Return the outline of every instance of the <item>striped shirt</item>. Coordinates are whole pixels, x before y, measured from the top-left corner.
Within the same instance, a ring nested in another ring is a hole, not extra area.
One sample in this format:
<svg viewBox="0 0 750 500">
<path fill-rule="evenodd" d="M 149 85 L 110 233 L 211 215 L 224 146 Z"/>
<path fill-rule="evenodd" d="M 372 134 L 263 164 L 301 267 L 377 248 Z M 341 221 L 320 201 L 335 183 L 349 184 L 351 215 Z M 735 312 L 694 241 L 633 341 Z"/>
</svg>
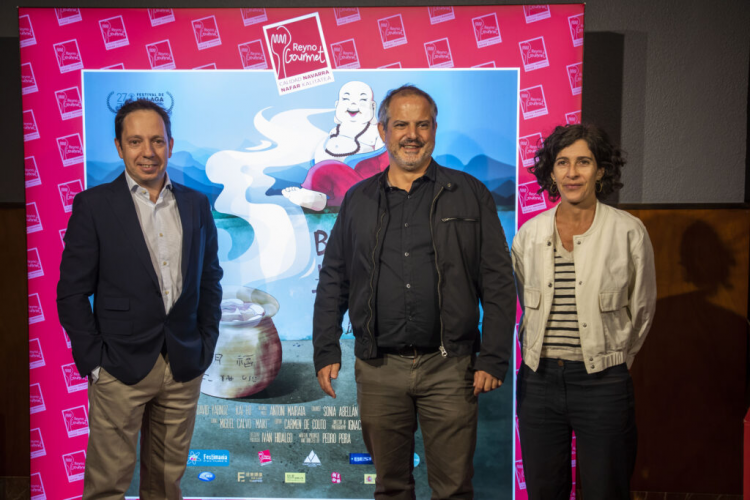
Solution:
<svg viewBox="0 0 750 500">
<path fill-rule="evenodd" d="M 578 322 L 575 292 L 575 266 L 573 252 L 568 252 L 563 246 L 558 233 L 555 231 L 556 235 L 555 254 L 554 294 L 552 304 L 545 331 L 541 357 L 578 361 L 583 360 Z"/>
</svg>

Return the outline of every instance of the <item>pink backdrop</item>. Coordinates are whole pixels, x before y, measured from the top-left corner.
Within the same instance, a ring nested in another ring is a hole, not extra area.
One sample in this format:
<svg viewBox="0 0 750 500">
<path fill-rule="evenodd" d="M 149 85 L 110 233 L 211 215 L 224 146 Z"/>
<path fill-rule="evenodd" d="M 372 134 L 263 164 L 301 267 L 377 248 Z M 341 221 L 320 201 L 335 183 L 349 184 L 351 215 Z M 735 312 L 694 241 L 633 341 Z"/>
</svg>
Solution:
<svg viewBox="0 0 750 500">
<path fill-rule="evenodd" d="M 80 378 L 73 363 L 69 340 L 57 319 L 55 292 L 65 229 L 74 195 L 83 189 L 83 145 L 81 69 L 272 69 L 272 60 L 262 26 L 318 12 L 333 68 L 521 67 L 518 160 L 518 225 L 553 205 L 545 197 L 535 194 L 538 187 L 525 168 L 532 164 L 537 142 L 557 125 L 580 121 L 583 45 L 583 5 L 536 5 L 522 6 L 287 9 L 19 9 L 26 182 L 29 291 L 31 454 L 31 499 L 61 500 L 80 497 L 88 435 L 86 381 Z M 520 450 L 516 439 L 516 498 L 526 498 Z"/>
</svg>

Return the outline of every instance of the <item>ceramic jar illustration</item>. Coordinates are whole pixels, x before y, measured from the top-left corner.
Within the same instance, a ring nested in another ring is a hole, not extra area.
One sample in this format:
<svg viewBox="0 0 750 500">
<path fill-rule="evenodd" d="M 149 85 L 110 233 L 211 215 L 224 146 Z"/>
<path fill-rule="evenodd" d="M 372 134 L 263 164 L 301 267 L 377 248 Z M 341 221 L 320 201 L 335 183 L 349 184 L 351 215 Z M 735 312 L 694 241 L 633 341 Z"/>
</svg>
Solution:
<svg viewBox="0 0 750 500">
<path fill-rule="evenodd" d="M 276 377 L 280 369 L 282 361 L 282 349 L 278 333 L 272 319 L 280 307 L 278 301 L 266 292 L 248 287 L 230 287 L 224 287 L 222 304 L 222 318 L 220 324 L 220 333 L 216 347 L 213 361 L 204 375 L 201 390 L 204 394 L 224 398 L 242 398 L 258 393 L 267 387 Z"/>
</svg>

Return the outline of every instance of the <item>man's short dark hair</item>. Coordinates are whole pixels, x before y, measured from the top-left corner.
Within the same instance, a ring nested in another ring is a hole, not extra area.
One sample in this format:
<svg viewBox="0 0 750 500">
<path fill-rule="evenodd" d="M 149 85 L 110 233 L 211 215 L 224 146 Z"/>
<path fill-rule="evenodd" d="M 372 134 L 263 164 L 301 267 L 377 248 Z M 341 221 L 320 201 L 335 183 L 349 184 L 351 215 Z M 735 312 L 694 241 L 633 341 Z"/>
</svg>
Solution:
<svg viewBox="0 0 750 500">
<path fill-rule="evenodd" d="M 117 141 L 122 141 L 123 122 L 126 116 L 133 112 L 143 110 L 150 110 L 159 114 L 165 126 L 167 134 L 167 139 L 171 139 L 171 122 L 168 113 L 159 105 L 147 99 L 140 99 L 134 100 L 128 99 L 117 112 L 115 119 L 115 133 Z"/>
<path fill-rule="evenodd" d="M 378 113 L 378 121 L 387 129 L 388 122 L 390 118 L 389 113 L 389 106 L 393 98 L 399 96 L 408 96 L 415 95 L 423 97 L 429 104 L 432 117 L 433 125 L 436 124 L 438 109 L 434 99 L 426 92 L 411 84 L 406 84 L 398 88 L 390 90 L 381 103 Z"/>
</svg>

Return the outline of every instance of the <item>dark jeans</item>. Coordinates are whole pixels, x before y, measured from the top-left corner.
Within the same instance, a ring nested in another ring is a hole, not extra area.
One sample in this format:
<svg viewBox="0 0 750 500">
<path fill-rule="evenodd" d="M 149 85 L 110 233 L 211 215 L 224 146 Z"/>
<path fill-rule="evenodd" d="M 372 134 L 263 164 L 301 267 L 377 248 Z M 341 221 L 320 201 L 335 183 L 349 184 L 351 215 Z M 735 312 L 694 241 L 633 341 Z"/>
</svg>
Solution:
<svg viewBox="0 0 750 500">
<path fill-rule="evenodd" d="M 433 500 L 473 500 L 472 478 L 478 413 L 477 399 L 473 394 L 473 370 L 472 356 L 443 358 L 438 352 L 417 356 L 412 359 L 390 354 L 371 360 L 356 360 L 355 369 L 360 417 L 365 445 L 372 456 L 377 475 L 374 499 L 408 500 L 415 499 L 413 475 L 414 435 L 419 421 L 424 441 L 428 478 Z"/>
<path fill-rule="evenodd" d="M 583 497 L 588 500 L 630 499 L 629 483 L 635 464 L 637 440 L 632 382 L 625 363 L 593 374 L 588 374 L 583 363 L 544 358 L 535 372 L 523 363 L 519 373 L 517 391 L 517 411 L 523 463 L 529 500 L 568 500 L 571 492 L 571 433 L 575 431 L 577 444 L 577 465 L 579 469 Z"/>
</svg>

